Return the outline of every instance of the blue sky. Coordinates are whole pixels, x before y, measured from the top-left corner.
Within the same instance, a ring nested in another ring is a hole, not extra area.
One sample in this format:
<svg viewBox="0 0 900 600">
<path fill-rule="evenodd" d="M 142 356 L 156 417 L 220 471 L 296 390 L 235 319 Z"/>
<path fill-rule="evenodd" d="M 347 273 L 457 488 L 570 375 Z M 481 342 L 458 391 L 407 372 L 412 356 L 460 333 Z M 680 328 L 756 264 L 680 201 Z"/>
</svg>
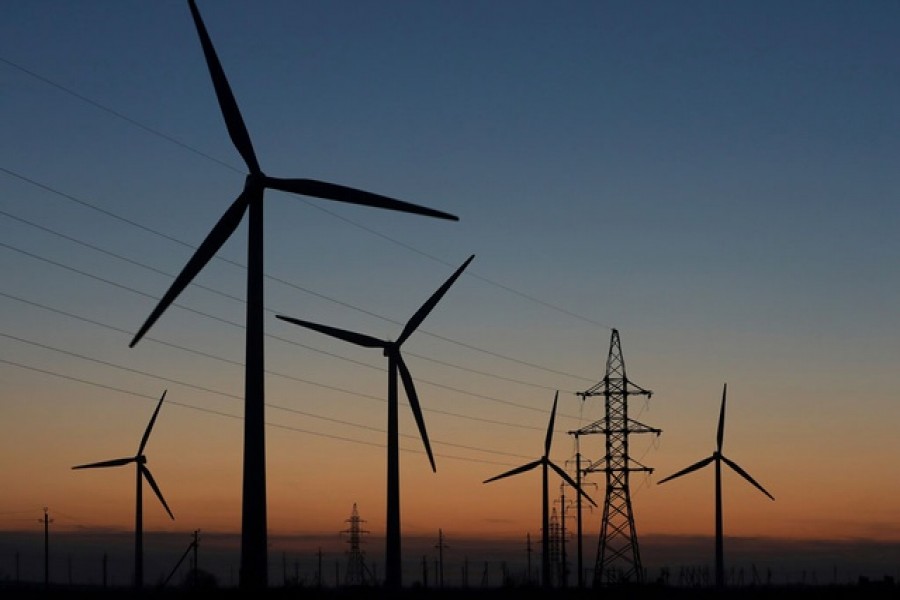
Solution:
<svg viewBox="0 0 900 600">
<path fill-rule="evenodd" d="M 723 382 L 730 386 L 726 451 L 777 497 L 774 505 L 736 478 L 730 484 L 730 532 L 765 536 L 898 539 L 898 413 L 900 206 L 900 6 L 892 2 L 287 2 L 198 2 L 266 174 L 345 184 L 454 213 L 459 223 L 266 193 L 266 273 L 270 523 L 280 531 L 339 530 L 354 501 L 382 529 L 385 377 L 383 358 L 275 320 L 276 313 L 394 338 L 418 306 L 471 254 L 476 259 L 406 345 L 439 469 L 431 474 L 407 408 L 402 406 L 404 527 L 419 534 L 441 527 L 515 535 L 539 527 L 539 477 L 484 486 L 480 481 L 537 456 L 555 389 L 561 396 L 554 451 L 560 464 L 574 457 L 568 432 L 602 417 L 603 406 L 574 396 L 603 378 L 611 327 L 620 331 L 629 377 L 655 395 L 634 405 L 632 417 L 664 431 L 657 439 L 635 438 L 631 451 L 654 475 L 632 481 L 640 532 L 707 535 L 712 525 L 712 476 L 656 487 L 657 480 L 710 453 Z M 72 527 L 132 527 L 134 490 L 129 478 L 70 472 L 70 465 L 129 453 L 164 388 L 170 390 L 151 443 L 153 469 L 178 521 L 147 509 L 148 527 L 172 532 L 234 528 L 239 510 L 245 237 L 243 225 L 140 345 L 129 350 L 128 342 L 192 252 L 242 187 L 245 170 L 227 135 L 185 1 L 39 1 L 6 3 L 0 20 L 2 296 L 0 470 L 30 483 L 0 502 L 0 529 L 17 528 L 17 517 L 48 506 L 71 516 Z M 448 489 L 459 492 L 460 506 L 446 510 Z M 92 503 L 99 495 L 108 503 L 100 520 Z M 314 526 L 293 516 L 320 515 Z"/>
</svg>

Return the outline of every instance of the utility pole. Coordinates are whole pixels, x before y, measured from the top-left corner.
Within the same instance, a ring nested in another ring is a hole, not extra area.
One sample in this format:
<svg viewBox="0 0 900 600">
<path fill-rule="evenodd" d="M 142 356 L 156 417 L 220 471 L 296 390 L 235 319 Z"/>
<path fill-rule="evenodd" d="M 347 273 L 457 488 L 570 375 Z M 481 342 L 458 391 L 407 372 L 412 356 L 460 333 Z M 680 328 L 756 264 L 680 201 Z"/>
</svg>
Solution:
<svg viewBox="0 0 900 600">
<path fill-rule="evenodd" d="M 577 587 L 582 590 L 585 584 L 584 579 L 583 552 L 583 508 L 581 495 L 577 493 L 575 502 L 576 508 L 576 523 L 577 533 L 576 537 L 577 571 Z M 567 432 L 575 437 L 576 447 L 576 476 L 575 480 L 579 490 L 583 490 L 586 485 L 583 480 L 582 457 L 580 450 L 580 431 Z M 596 484 L 592 483 L 591 485 L 596 488 Z"/>
<path fill-rule="evenodd" d="M 443 549 L 448 547 L 444 543 L 442 529 L 439 528 L 439 536 L 437 545 L 435 546 L 438 550 L 438 563 L 439 567 L 438 572 L 438 584 L 440 588 L 444 588 L 444 570 L 443 553 Z"/>
<path fill-rule="evenodd" d="M 530 533 L 526 533 L 526 544 L 527 566 L 527 575 L 526 579 L 529 584 L 533 583 L 532 578 L 532 557 L 533 551 L 531 542 Z"/>
<path fill-rule="evenodd" d="M 199 535 L 199 529 L 195 529 L 193 533 L 193 564 L 192 573 L 193 585 L 196 587 L 198 584 L 198 557 Z"/>
<path fill-rule="evenodd" d="M 43 507 L 44 515 L 42 520 L 44 525 L 44 579 L 45 587 L 49 587 L 49 523 L 53 522 L 53 519 L 50 519 L 48 515 L 48 507 Z"/>
<path fill-rule="evenodd" d="M 323 553 L 320 546 L 317 553 L 317 587 L 321 589 L 323 581 L 322 563 Z"/>
<path fill-rule="evenodd" d="M 593 577 L 594 587 L 615 583 L 632 581 L 642 583 L 644 578 L 633 514 L 629 485 L 630 472 L 652 472 L 652 468 L 648 468 L 629 456 L 629 435 L 635 433 L 654 433 L 658 436 L 662 431 L 628 418 L 628 397 L 638 395 L 652 397 L 652 392 L 636 385 L 627 378 L 618 330 L 612 328 L 605 376 L 600 382 L 586 391 L 577 393 L 584 400 L 590 397 L 601 395 L 605 398 L 605 418 L 569 434 L 578 435 L 601 433 L 606 437 L 604 458 L 591 462 L 584 473 L 603 471 L 606 477 L 606 491 L 597 557 Z"/>
</svg>

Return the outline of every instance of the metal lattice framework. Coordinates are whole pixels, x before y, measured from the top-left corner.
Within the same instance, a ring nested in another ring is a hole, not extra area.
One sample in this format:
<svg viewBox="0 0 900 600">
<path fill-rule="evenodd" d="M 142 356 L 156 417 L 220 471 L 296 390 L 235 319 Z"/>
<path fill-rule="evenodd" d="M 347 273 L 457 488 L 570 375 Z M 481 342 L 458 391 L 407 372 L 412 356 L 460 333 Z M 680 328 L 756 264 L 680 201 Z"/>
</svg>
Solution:
<svg viewBox="0 0 900 600">
<path fill-rule="evenodd" d="M 370 532 L 362 529 L 361 524 L 365 522 L 359 516 L 356 502 L 354 503 L 351 516 L 346 521 L 350 525 L 348 529 L 341 532 L 349 535 L 347 541 L 350 545 L 347 567 L 344 580 L 344 584 L 348 586 L 362 586 L 374 583 L 365 562 L 365 553 L 361 550 L 362 534 Z"/>
<path fill-rule="evenodd" d="M 597 557 L 593 577 L 593 587 L 624 582 L 643 582 L 644 576 L 635 526 L 629 484 L 630 472 L 652 472 L 651 468 L 644 466 L 629 456 L 629 435 L 635 433 L 651 433 L 660 434 L 661 430 L 647 426 L 628 417 L 628 396 L 642 395 L 650 398 L 653 394 L 628 380 L 618 332 L 612 329 L 606 372 L 603 380 L 591 388 L 577 394 L 584 400 L 590 397 L 603 395 L 605 402 L 605 417 L 581 429 L 570 433 L 576 436 L 601 433 L 606 436 L 604 458 L 589 462 L 582 473 L 604 472 L 606 477 L 606 489 Z"/>
</svg>

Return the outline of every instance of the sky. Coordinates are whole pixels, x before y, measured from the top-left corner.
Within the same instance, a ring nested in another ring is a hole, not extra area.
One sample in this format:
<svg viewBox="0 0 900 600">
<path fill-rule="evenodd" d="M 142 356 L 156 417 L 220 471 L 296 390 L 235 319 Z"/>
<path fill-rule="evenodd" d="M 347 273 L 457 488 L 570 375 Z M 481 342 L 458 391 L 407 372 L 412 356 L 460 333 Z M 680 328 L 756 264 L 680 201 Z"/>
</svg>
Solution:
<svg viewBox="0 0 900 600">
<path fill-rule="evenodd" d="M 488 2 L 202 1 L 198 4 L 266 174 L 334 182 L 452 213 L 449 221 L 268 191 L 265 202 L 266 448 L 271 581 L 285 555 L 309 558 L 317 549 L 342 558 L 348 519 L 355 504 L 371 537 L 365 551 L 378 563 L 385 518 L 387 361 L 378 350 L 356 347 L 277 319 L 276 313 L 394 340 L 421 304 L 472 254 L 472 262 L 404 346 L 437 464 L 433 473 L 404 395 L 400 395 L 401 501 L 405 570 L 415 572 L 443 531 L 449 547 L 504 548 L 521 563 L 526 539 L 541 539 L 540 470 L 485 484 L 483 480 L 540 457 L 554 396 L 560 394 L 550 458 L 575 476 L 575 453 L 600 461 L 604 437 L 569 434 L 604 418 L 604 398 L 577 395 L 603 380 L 613 328 L 618 331 L 629 380 L 654 394 L 629 398 L 628 416 L 662 433 L 630 435 L 630 457 L 651 470 L 632 474 L 629 487 L 644 560 L 655 567 L 712 564 L 714 486 L 711 467 L 658 486 L 661 479 L 713 453 L 723 385 L 728 389 L 723 451 L 774 496 L 774 502 L 727 469 L 723 475 L 725 534 L 734 540 L 733 563 L 749 570 L 789 547 L 797 559 L 791 577 L 817 568 L 820 580 L 854 555 L 853 569 L 900 575 L 900 408 L 900 273 L 900 4 L 886 1 Z M 42 543 L 44 506 L 60 539 L 130 539 L 136 510 L 133 469 L 71 470 L 73 465 L 133 455 L 160 396 L 167 394 L 146 447 L 147 464 L 176 518 L 172 521 L 147 486 L 144 491 L 144 530 L 170 540 L 147 577 L 169 570 L 198 529 L 210 541 L 240 534 L 246 221 L 135 348 L 127 345 L 195 249 L 242 188 L 246 170 L 227 134 L 186 1 L 4 2 L 0 24 L 2 263 L 0 365 L 1 578 L 11 578 L 20 546 Z M 602 510 L 584 511 L 585 564 L 595 561 Z M 572 499 L 553 478 L 553 506 L 572 528 Z M 590 474 L 584 488 L 603 507 L 603 474 Z M 38 574 L 40 555 L 23 551 L 23 568 Z M 115 554 L 125 570 L 132 551 L 126 542 Z M 696 540 L 691 553 L 665 550 Z M 465 560 L 488 562 L 473 548 Z"/>
</svg>

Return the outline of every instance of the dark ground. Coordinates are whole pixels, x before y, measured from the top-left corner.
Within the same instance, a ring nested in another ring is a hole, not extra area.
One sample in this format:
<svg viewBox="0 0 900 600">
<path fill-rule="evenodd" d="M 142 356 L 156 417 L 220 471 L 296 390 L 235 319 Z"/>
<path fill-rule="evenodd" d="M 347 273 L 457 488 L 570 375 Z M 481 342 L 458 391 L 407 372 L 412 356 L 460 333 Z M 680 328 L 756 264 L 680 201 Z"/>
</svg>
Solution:
<svg viewBox="0 0 900 600">
<path fill-rule="evenodd" d="M 378 587 L 361 587 L 357 588 L 273 587 L 263 592 L 246 592 L 236 588 L 147 588 L 140 592 L 128 588 L 114 587 L 45 586 L 41 584 L 0 584 L 0 600 L 21 600 L 38 598 L 52 600 L 130 600 L 136 598 L 151 600 L 185 600 L 194 598 L 236 600 L 265 598 L 271 600 L 369 600 L 382 599 L 413 600 L 424 598 L 431 600 L 519 600 L 527 598 L 552 598 L 556 600 L 614 600 L 734 598 L 740 600 L 772 599 L 873 600 L 897 600 L 900 596 L 900 586 L 889 580 L 874 582 L 861 582 L 857 585 L 785 586 L 769 586 L 765 585 L 730 587 L 720 591 L 710 587 L 679 587 L 649 584 L 595 589 L 554 588 L 548 589 L 527 586 L 486 588 L 447 588 L 443 589 L 414 587 L 391 591 Z"/>
</svg>

